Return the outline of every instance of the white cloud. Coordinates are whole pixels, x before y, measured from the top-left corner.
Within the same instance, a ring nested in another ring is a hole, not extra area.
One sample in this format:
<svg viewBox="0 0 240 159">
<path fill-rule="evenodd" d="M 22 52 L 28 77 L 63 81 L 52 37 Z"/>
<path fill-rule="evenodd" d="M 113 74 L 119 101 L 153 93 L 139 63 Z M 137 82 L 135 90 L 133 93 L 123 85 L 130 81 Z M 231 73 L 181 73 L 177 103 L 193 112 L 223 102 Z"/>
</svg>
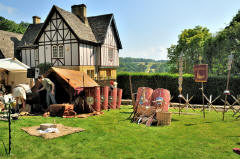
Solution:
<svg viewBox="0 0 240 159">
<path fill-rule="evenodd" d="M 7 12 L 8 14 L 12 14 L 15 10 L 16 9 L 8 6 L 6 6 L 0 3 L 0 11 Z"/>
<path fill-rule="evenodd" d="M 166 48 L 162 46 L 150 46 L 152 47 L 147 47 L 143 49 L 142 48 L 130 50 L 126 49 L 124 49 L 121 51 L 120 52 L 120 57 L 130 57 L 141 58 L 145 58 L 159 60 L 165 60 L 169 59 L 167 57 L 167 48 Z"/>
</svg>

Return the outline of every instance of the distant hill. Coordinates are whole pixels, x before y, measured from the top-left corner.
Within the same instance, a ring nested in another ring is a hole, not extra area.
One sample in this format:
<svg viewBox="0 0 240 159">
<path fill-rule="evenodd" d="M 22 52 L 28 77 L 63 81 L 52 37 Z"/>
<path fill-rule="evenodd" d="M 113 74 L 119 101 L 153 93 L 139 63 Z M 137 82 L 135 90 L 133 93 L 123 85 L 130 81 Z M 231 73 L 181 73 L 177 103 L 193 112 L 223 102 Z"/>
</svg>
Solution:
<svg viewBox="0 0 240 159">
<path fill-rule="evenodd" d="M 118 71 L 131 72 L 154 72 L 158 73 L 163 72 L 168 72 L 169 70 L 168 63 L 167 65 L 168 60 L 160 60 L 148 59 L 140 58 L 124 57 L 120 57 L 119 60 L 119 66 Z"/>
<path fill-rule="evenodd" d="M 122 62 L 166 62 L 169 60 L 157 60 L 151 59 L 139 58 L 125 57 L 121 57 L 118 59 Z"/>
</svg>

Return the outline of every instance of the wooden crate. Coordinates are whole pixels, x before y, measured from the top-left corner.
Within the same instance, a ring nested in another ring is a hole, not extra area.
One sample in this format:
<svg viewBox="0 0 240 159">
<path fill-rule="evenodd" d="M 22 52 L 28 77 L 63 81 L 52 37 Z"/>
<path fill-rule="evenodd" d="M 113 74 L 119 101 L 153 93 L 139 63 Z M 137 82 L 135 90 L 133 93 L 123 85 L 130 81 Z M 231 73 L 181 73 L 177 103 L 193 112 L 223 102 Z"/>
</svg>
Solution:
<svg viewBox="0 0 240 159">
<path fill-rule="evenodd" d="M 157 125 L 162 125 L 160 126 L 169 125 L 171 124 L 171 112 L 164 112 L 160 110 L 156 112 L 156 117 L 158 122 Z"/>
</svg>

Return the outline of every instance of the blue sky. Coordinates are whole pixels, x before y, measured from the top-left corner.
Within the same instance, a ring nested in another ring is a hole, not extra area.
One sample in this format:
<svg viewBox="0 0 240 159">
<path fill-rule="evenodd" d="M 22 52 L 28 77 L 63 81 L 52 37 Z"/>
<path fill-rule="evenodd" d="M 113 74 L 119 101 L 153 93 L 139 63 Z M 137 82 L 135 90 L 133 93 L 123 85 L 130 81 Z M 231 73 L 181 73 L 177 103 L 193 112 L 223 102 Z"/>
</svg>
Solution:
<svg viewBox="0 0 240 159">
<path fill-rule="evenodd" d="M 0 15 L 11 20 L 18 22 L 24 21 L 32 23 L 32 16 L 35 15 L 40 16 L 43 22 L 54 4 L 66 10 L 71 11 L 71 5 L 83 3 L 87 5 L 87 16 L 93 16 L 103 14 L 114 13 L 118 29 L 123 46 L 123 50 L 120 51 L 120 57 L 136 57 L 158 59 L 166 59 L 167 55 L 166 48 L 170 47 L 171 44 L 176 44 L 180 33 L 184 29 L 194 28 L 196 25 L 200 25 L 209 28 L 212 33 L 218 32 L 227 25 L 240 8 L 240 0 L 0 0 Z"/>
</svg>

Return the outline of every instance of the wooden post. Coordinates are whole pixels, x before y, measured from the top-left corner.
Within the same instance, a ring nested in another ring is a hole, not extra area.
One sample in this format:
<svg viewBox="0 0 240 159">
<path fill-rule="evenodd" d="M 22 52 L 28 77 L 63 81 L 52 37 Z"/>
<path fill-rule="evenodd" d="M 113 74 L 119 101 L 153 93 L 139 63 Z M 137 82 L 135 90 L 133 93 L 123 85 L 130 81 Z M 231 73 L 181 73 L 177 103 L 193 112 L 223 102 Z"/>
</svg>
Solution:
<svg viewBox="0 0 240 159">
<path fill-rule="evenodd" d="M 204 99 L 204 91 L 203 82 L 201 82 L 201 88 L 202 94 L 203 108 L 203 115 L 205 119 L 205 112 Z"/>
<path fill-rule="evenodd" d="M 9 98 L 8 107 L 8 119 L 9 133 L 9 156 L 11 153 L 11 104 L 12 100 L 11 102 Z"/>
<path fill-rule="evenodd" d="M 204 91 L 203 82 L 201 82 L 201 89 L 200 87 L 202 94 L 203 110 L 202 108 L 203 111 L 203 116 L 205 119 L 205 111 L 204 98 Z M 202 56 L 199 56 L 199 63 L 202 64 L 202 58 L 203 60 Z"/>
<path fill-rule="evenodd" d="M 181 109 L 181 105 L 182 91 L 182 86 L 183 76 L 182 78 L 183 70 L 183 60 L 182 56 L 183 58 L 183 53 L 181 53 L 179 57 L 179 74 L 178 83 L 179 97 L 178 95 L 179 101 L 179 115 L 180 117 Z"/>
<path fill-rule="evenodd" d="M 131 97 L 132 99 L 133 111 L 128 118 L 129 120 L 134 113 L 134 117 L 136 112 L 137 111 L 135 107 L 135 102 L 134 95 L 132 89 L 132 85 L 131 76 L 129 73 L 129 82 Z"/>
<path fill-rule="evenodd" d="M 212 95 L 211 93 L 209 103 L 212 103 Z M 209 104 L 209 113 L 211 110 L 211 106 Z"/>
<path fill-rule="evenodd" d="M 181 109 L 181 96 L 179 94 L 178 99 L 179 97 L 179 115 L 180 117 Z"/>
<path fill-rule="evenodd" d="M 229 87 L 230 73 L 232 62 L 234 56 L 233 56 L 231 52 L 231 55 L 228 56 L 228 70 L 227 81 L 226 90 L 224 91 L 225 97 L 224 108 L 223 112 L 223 116 L 222 120 L 224 121 L 225 117 L 226 106 L 227 100 L 228 95 L 230 95 Z"/>
<path fill-rule="evenodd" d="M 129 73 L 129 82 L 130 90 L 132 101 L 133 108 L 135 108 L 135 101 L 133 92 L 132 87 L 131 75 Z"/>
</svg>

